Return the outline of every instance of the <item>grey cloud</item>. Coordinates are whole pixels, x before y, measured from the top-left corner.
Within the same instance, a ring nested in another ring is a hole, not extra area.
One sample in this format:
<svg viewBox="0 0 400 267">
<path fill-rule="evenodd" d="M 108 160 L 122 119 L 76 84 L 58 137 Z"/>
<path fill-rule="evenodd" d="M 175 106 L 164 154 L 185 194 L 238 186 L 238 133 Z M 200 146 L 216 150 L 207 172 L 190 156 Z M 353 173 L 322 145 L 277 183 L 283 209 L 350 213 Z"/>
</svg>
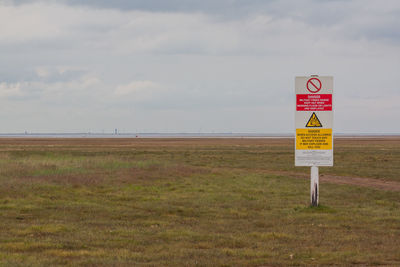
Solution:
<svg viewBox="0 0 400 267">
<path fill-rule="evenodd" d="M 214 16 L 214 19 L 218 18 L 222 19 L 237 20 L 244 16 L 252 16 L 256 14 L 266 14 L 276 19 L 288 19 L 308 24 L 314 27 L 337 29 L 341 35 L 351 36 L 357 38 L 366 38 L 370 40 L 381 40 L 387 42 L 399 42 L 400 12 L 400 3 L 395 1 L 390 2 L 392 9 L 388 10 L 385 9 L 377 10 L 376 1 L 315 0 L 290 0 L 286 1 L 268 0 L 205 0 L 201 1 L 195 0 L 102 0 L 14 0 L 10 2 L 16 5 L 39 2 L 65 4 L 65 5 L 86 7 L 98 9 L 115 9 L 121 11 L 133 11 L 131 10 L 154 12 L 177 12 L 186 13 L 199 12 Z M 110 25 L 85 25 L 80 29 L 89 32 L 109 32 L 115 29 Z M 364 17 L 369 17 L 375 13 L 376 21 L 371 25 L 364 25 L 362 21 Z M 195 54 L 198 49 L 194 49 Z"/>
<path fill-rule="evenodd" d="M 373 98 L 378 94 L 386 95 L 378 103 L 383 107 L 392 99 L 398 99 L 399 69 L 400 56 L 398 42 L 399 3 L 392 2 L 391 8 L 359 9 L 361 3 L 368 5 L 375 1 L 224 1 L 151 1 L 58 1 L 42 1 L 37 5 L 23 5 L 34 1 L 17 1 L 3 10 L 0 46 L 0 86 L 4 86 L 4 93 L 0 99 L 3 110 L 10 115 L 5 124 L 13 126 L 4 131 L 11 131 L 38 129 L 44 129 L 50 124 L 41 117 L 52 117 L 53 130 L 116 127 L 116 121 L 131 130 L 136 128 L 162 130 L 158 125 L 174 123 L 173 131 L 197 129 L 198 121 L 203 121 L 203 129 L 221 129 L 270 131 L 267 125 L 280 125 L 278 131 L 290 131 L 293 124 L 293 76 L 317 73 L 335 75 L 335 89 L 338 106 L 338 130 L 342 131 L 347 129 L 343 119 L 352 118 L 352 114 L 359 114 L 359 120 L 366 130 L 373 122 L 368 116 L 362 117 L 362 109 L 369 105 L 374 109 L 372 101 L 365 104 L 365 99 Z M 132 88 L 125 94 L 115 96 L 115 90 L 122 86 L 150 80 L 162 88 L 158 91 L 145 93 L 144 97 Z M 396 101 L 390 104 L 393 111 L 389 116 L 399 117 Z M 72 119 L 61 123 L 58 118 L 66 114 Z M 385 118 L 384 108 L 373 111 Z M 282 121 L 275 123 L 278 112 Z M 190 122 L 181 124 L 180 118 Z M 346 99 L 351 99 L 348 105 L 344 105 Z M 32 25 L 39 17 L 40 23 Z"/>
<path fill-rule="evenodd" d="M 87 6 L 95 8 L 109 8 L 123 10 L 140 10 L 156 12 L 198 12 L 217 13 L 236 12 L 234 13 L 242 12 L 240 13 L 258 10 L 269 5 L 271 3 L 275 2 L 276 0 L 218 0 L 219 1 L 211 0 L 202 0 L 204 1 L 193 0 L 115 0 L 111 1 L 107 0 L 88 0 L 84 1 L 80 0 L 58 0 L 58 2 L 70 5 L 76 5 Z M 21 4 L 37 2 L 42 2 L 44 1 L 30 0 L 15 0 L 11 2 L 17 5 Z M 46 1 L 49 2 L 56 2 L 54 1 Z"/>
</svg>

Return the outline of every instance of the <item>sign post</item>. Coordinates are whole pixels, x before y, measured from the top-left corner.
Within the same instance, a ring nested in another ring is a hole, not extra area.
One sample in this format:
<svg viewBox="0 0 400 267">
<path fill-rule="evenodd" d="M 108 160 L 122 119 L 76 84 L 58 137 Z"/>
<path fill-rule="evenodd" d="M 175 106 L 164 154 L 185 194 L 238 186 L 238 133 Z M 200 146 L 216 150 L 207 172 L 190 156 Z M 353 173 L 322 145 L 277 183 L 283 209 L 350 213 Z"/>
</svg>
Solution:
<svg viewBox="0 0 400 267">
<path fill-rule="evenodd" d="M 295 145 L 295 166 L 311 166 L 311 206 L 318 206 L 319 200 L 319 166 L 333 166 L 333 76 L 318 76 L 314 75 L 309 77 L 295 77 L 296 106 L 295 119 L 296 136 Z"/>
</svg>

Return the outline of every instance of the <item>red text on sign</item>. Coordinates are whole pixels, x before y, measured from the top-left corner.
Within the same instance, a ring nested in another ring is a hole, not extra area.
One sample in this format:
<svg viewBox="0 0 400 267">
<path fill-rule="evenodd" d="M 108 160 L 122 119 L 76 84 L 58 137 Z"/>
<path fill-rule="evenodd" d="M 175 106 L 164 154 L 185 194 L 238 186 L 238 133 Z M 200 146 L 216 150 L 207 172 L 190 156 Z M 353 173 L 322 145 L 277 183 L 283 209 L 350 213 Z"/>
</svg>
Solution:
<svg viewBox="0 0 400 267">
<path fill-rule="evenodd" d="M 331 111 L 332 109 L 332 94 L 297 94 L 296 106 L 296 110 L 299 111 Z"/>
</svg>

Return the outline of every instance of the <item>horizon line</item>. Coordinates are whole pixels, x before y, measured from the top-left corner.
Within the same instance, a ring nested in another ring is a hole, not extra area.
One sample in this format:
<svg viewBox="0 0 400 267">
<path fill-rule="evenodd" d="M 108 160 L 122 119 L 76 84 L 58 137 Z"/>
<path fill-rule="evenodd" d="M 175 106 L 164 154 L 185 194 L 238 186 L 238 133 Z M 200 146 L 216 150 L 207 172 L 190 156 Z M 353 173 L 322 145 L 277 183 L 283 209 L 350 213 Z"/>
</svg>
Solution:
<svg viewBox="0 0 400 267">
<path fill-rule="evenodd" d="M 45 136 L 49 137 L 54 136 L 60 136 L 71 137 L 78 136 L 82 137 L 93 136 L 91 137 L 100 136 L 115 137 L 119 136 L 121 137 L 125 136 L 140 137 L 160 136 L 169 137 L 177 137 L 181 136 L 186 137 L 254 137 L 294 137 L 296 133 L 292 132 L 275 133 L 257 132 L 201 132 L 203 133 L 195 132 L 127 132 L 123 133 L 117 132 L 118 133 L 90 132 L 24 132 L 20 133 L 16 132 L 11 132 L 9 133 L 0 133 L 0 137 L 36 137 Z M 337 136 L 400 136 L 400 133 L 388 132 L 360 132 L 356 133 L 352 132 L 334 132 L 333 134 Z"/>
</svg>

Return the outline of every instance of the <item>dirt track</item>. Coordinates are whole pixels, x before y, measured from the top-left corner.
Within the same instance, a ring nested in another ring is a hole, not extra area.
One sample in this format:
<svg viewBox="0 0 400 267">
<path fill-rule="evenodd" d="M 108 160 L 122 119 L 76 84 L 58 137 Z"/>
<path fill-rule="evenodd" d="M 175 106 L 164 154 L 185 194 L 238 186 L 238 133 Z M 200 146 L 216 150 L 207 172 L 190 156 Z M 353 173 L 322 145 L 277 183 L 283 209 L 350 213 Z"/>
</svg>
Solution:
<svg viewBox="0 0 400 267">
<path fill-rule="evenodd" d="M 336 184 L 351 185 L 372 188 L 390 191 L 400 192 L 400 183 L 393 181 L 387 181 L 369 178 L 354 177 L 346 176 L 324 175 L 320 175 L 320 181 L 330 183 Z M 295 178 L 309 179 L 310 175 L 298 173 L 278 171 L 267 172 L 276 175 L 283 175 Z"/>
</svg>

